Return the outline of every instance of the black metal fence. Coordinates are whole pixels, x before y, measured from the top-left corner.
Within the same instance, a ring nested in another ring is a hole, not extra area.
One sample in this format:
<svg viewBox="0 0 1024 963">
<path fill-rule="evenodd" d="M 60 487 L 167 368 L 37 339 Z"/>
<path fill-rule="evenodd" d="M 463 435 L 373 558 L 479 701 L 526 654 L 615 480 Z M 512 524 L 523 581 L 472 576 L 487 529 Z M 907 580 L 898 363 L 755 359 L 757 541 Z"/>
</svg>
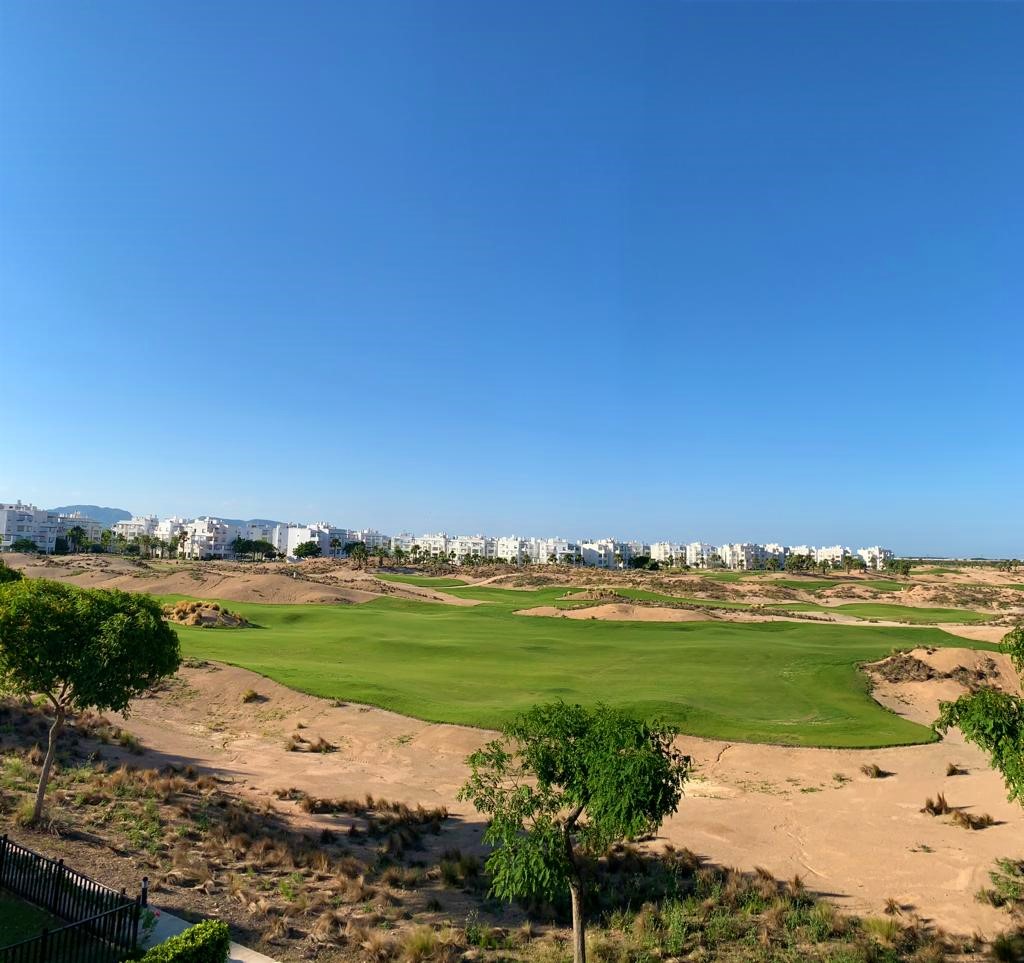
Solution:
<svg viewBox="0 0 1024 963">
<path fill-rule="evenodd" d="M 147 891 L 145 879 L 139 896 L 132 898 L 123 889 L 119 892 L 65 866 L 63 860 L 53 861 L 14 842 L 5 835 L 0 838 L 0 889 L 6 889 L 28 902 L 47 910 L 68 924 L 19 943 L 0 948 L 0 963 L 117 963 L 136 949 L 141 912 L 146 905 Z"/>
</svg>

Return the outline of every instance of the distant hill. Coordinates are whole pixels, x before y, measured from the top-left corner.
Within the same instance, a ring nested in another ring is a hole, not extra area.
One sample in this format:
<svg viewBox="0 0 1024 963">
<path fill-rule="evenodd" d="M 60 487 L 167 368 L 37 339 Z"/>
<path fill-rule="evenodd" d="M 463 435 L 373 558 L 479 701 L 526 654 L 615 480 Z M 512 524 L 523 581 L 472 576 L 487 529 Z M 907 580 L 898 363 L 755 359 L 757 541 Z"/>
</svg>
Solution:
<svg viewBox="0 0 1024 963">
<path fill-rule="evenodd" d="M 61 514 L 71 514 L 77 512 L 108 527 L 119 521 L 128 520 L 132 517 L 132 513 L 123 509 L 79 504 L 81 505 L 68 505 L 50 509 L 48 511 Z"/>
</svg>

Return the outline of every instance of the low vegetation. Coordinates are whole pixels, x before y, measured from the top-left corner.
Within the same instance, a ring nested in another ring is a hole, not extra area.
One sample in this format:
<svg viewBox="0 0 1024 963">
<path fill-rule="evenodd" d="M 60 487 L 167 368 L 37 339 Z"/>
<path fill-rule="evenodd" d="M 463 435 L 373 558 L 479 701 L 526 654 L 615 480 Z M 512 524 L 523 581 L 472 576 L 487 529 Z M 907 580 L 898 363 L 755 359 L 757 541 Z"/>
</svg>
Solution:
<svg viewBox="0 0 1024 963">
<path fill-rule="evenodd" d="M 238 628 L 247 627 L 251 624 L 240 614 L 231 610 L 217 602 L 194 600 L 182 600 L 175 603 L 168 603 L 163 606 L 163 616 L 167 621 L 182 625 L 205 628 Z"/>
</svg>

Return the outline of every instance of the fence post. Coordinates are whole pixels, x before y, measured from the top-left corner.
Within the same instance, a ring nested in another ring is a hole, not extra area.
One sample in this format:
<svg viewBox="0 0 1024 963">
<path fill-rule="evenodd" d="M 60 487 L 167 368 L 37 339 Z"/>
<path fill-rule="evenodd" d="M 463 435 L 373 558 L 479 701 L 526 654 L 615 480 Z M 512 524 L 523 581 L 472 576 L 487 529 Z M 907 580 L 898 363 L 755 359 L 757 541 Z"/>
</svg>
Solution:
<svg viewBox="0 0 1024 963">
<path fill-rule="evenodd" d="M 57 916 L 61 915 L 57 912 L 61 886 L 66 872 L 63 859 L 59 859 L 53 872 L 51 890 L 49 897 L 49 907 Z"/>
<path fill-rule="evenodd" d="M 49 929 L 44 928 L 41 935 L 38 959 L 45 962 L 48 958 Z"/>
<path fill-rule="evenodd" d="M 4 869 L 6 861 L 6 856 L 8 849 L 8 836 L 5 832 L 0 839 L 0 882 L 3 882 L 5 878 Z"/>
<path fill-rule="evenodd" d="M 141 903 L 143 908 L 148 907 L 148 895 L 149 881 L 148 876 L 144 876 L 142 880 L 141 897 Z"/>
<path fill-rule="evenodd" d="M 140 894 L 134 902 L 131 925 L 131 950 L 136 950 L 138 946 L 138 933 L 141 914 L 141 910 L 143 905 L 143 896 Z"/>
</svg>

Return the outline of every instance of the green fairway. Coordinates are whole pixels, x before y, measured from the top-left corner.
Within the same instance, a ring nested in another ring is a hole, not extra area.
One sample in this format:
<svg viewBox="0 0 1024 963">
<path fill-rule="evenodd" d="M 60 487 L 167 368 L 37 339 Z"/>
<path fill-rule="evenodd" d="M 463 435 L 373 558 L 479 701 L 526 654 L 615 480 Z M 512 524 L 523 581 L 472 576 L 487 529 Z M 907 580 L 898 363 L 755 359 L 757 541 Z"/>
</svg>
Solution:
<svg viewBox="0 0 1024 963">
<path fill-rule="evenodd" d="M 631 599 L 662 602 L 667 604 L 680 603 L 708 608 L 737 609 L 751 609 L 752 604 L 744 602 L 668 595 L 645 590 L 622 587 L 615 589 L 616 593 L 622 597 Z"/>
<path fill-rule="evenodd" d="M 839 579 L 805 579 L 793 578 L 791 579 L 777 579 L 771 580 L 770 585 L 811 592 L 815 592 L 824 589 L 833 588 L 845 583 Z"/>
<path fill-rule="evenodd" d="M 840 612 L 863 619 L 873 619 L 899 621 L 918 624 L 957 623 L 969 623 L 989 621 L 993 616 L 966 610 L 943 608 L 902 606 L 882 603 L 850 603 L 831 607 L 824 610 Z"/>
<path fill-rule="evenodd" d="M 954 645 L 993 648 L 953 637 L 937 629 L 805 624 L 793 622 L 747 623 L 650 623 L 577 620 L 515 616 L 515 610 L 540 605 L 573 605 L 563 600 L 564 588 L 518 591 L 487 587 L 454 589 L 455 594 L 485 602 L 472 608 L 389 598 L 352 606 L 228 603 L 261 628 L 213 632 L 191 627 L 177 627 L 185 655 L 241 665 L 299 690 L 325 697 L 372 704 L 426 720 L 493 727 L 537 702 L 560 698 L 591 704 L 602 700 L 643 717 L 660 716 L 691 734 L 725 739 L 828 746 L 880 746 L 930 741 L 932 731 L 885 711 L 869 698 L 867 682 L 855 665 L 887 656 L 895 648 Z"/>
<path fill-rule="evenodd" d="M 459 579 L 448 577 L 433 577 L 384 573 L 374 573 L 374 577 L 382 580 L 410 584 L 419 586 L 440 588 L 447 587 L 465 586 L 467 583 Z"/>
</svg>

